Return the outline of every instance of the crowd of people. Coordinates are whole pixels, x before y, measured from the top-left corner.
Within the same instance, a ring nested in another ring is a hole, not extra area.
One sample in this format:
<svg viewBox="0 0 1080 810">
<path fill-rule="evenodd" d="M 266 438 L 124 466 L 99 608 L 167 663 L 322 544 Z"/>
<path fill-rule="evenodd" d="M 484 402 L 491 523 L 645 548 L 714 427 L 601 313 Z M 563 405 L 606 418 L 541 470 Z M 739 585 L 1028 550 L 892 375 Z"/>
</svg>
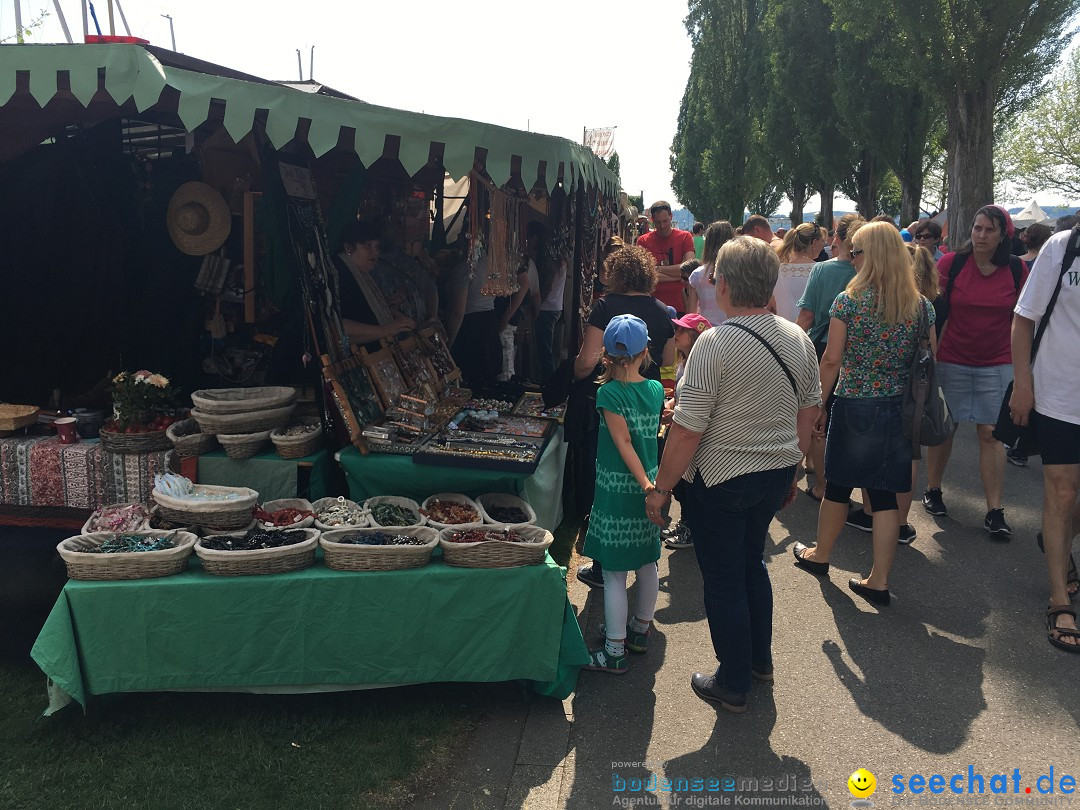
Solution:
<svg viewBox="0 0 1080 810">
<path fill-rule="evenodd" d="M 997 205 L 982 206 L 955 251 L 944 247 L 940 225 L 927 218 L 900 230 L 887 216 L 867 222 L 854 213 L 843 216 L 832 229 L 805 222 L 777 237 L 764 216 L 751 216 L 739 227 L 720 221 L 688 233 L 672 228 L 670 205 L 658 201 L 650 210 L 656 230 L 638 238 L 637 245 L 610 244 L 602 277 L 608 293 L 596 303 L 573 371 L 582 384 L 596 383 L 595 488 L 584 549 L 594 562 L 579 569 L 578 579 L 604 591 L 604 641 L 587 668 L 616 674 L 628 671 L 627 652 L 645 653 L 657 596 L 656 565 L 662 542 L 674 548 L 693 547 L 703 579 L 705 608 L 718 667 L 690 678 L 695 694 L 732 712 L 745 712 L 753 680 L 772 680 L 772 591 L 763 555 L 775 512 L 796 499 L 803 467 L 807 471 L 805 493 L 819 503 L 816 543 L 793 545 L 793 563 L 813 576 L 828 576 L 831 553 L 845 523 L 873 534 L 871 571 L 847 582 L 852 593 L 880 609 L 891 603 L 890 576 L 899 548 L 918 536 L 908 520 L 922 452 L 905 429 L 903 405 L 917 351 L 936 355 L 937 379 L 955 424 L 975 423 L 986 512 L 983 525 L 991 540 L 1009 539 L 1004 500 L 1005 445 L 994 435 L 1004 409 L 1042 451 L 1046 495 L 1039 541 L 1045 553 L 1049 580 L 1048 642 L 1070 652 L 1080 652 L 1080 636 L 1071 602 L 1080 585 L 1071 551 L 1080 487 L 1080 357 L 1072 350 L 1080 323 L 1080 226 L 1061 220 L 1058 234 L 1031 225 L 1018 240 L 1009 212 Z M 926 485 L 920 501 L 929 515 L 947 515 L 945 479 L 952 443 L 952 435 L 926 451 Z M 636 609 L 629 615 L 625 576 L 637 571 Z M 680 501 L 683 526 L 672 527 L 667 514 L 673 497 Z M 1026 447 L 1018 441 L 1007 459 L 1024 464 Z"/>
</svg>

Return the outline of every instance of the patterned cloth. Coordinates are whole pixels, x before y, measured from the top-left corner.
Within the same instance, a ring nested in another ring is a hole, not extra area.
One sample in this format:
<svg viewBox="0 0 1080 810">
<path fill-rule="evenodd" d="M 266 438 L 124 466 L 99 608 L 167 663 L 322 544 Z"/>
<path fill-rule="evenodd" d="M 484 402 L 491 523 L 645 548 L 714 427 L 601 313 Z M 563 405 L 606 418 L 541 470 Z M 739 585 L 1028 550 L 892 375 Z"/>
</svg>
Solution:
<svg viewBox="0 0 1080 810">
<path fill-rule="evenodd" d="M 94 509 L 104 504 L 127 502 L 145 502 L 149 500 L 155 473 L 167 471 L 169 451 L 140 454 L 107 454 L 99 442 L 79 442 L 69 445 L 61 444 L 57 437 L 18 437 L 0 439 L 0 503 L 7 505 L 64 507 L 86 509 Z"/>
<path fill-rule="evenodd" d="M 830 309 L 829 315 L 844 322 L 847 327 L 846 346 L 835 392 L 836 396 L 856 399 L 889 397 L 902 394 L 907 384 L 911 364 L 917 344 L 918 316 L 893 324 L 884 324 L 876 313 L 877 291 L 868 287 L 854 296 L 845 291 L 837 296 Z M 929 324 L 934 325 L 935 313 L 932 303 L 920 295 L 920 304 L 927 313 Z"/>
<path fill-rule="evenodd" d="M 605 569 L 615 571 L 636 570 L 646 564 L 658 560 L 660 555 L 659 527 L 649 521 L 645 513 L 644 493 L 624 462 L 609 433 L 606 420 L 601 418 L 597 450 L 595 497 L 583 551 L 586 555 L 599 560 Z M 597 391 L 597 409 L 623 416 L 627 423 L 633 446 L 649 479 L 654 481 L 657 470 L 657 434 L 664 395 L 662 386 L 654 379 L 637 383 L 607 382 Z"/>
</svg>

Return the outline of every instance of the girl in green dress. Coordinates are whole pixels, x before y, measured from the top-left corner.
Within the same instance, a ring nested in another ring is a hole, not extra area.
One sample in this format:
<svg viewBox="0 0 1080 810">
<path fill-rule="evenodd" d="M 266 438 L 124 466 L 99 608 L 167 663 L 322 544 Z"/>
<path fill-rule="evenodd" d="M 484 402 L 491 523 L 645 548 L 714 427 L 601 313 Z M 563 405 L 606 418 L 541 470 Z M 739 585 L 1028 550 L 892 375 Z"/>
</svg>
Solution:
<svg viewBox="0 0 1080 810">
<path fill-rule="evenodd" d="M 647 326 L 642 320 L 629 314 L 614 317 L 604 330 L 603 372 L 596 405 L 602 416 L 597 447 L 595 498 L 583 552 L 602 563 L 604 580 L 605 646 L 591 653 L 591 662 L 585 668 L 620 674 L 627 671 L 626 651 L 645 653 L 658 592 L 657 560 L 660 556 L 660 529 L 646 517 L 644 495 L 652 490 L 657 468 L 657 435 L 664 396 L 660 382 L 643 377 L 641 371 L 649 363 Z M 635 612 L 628 624 L 627 574 L 636 570 L 637 596 Z"/>
</svg>

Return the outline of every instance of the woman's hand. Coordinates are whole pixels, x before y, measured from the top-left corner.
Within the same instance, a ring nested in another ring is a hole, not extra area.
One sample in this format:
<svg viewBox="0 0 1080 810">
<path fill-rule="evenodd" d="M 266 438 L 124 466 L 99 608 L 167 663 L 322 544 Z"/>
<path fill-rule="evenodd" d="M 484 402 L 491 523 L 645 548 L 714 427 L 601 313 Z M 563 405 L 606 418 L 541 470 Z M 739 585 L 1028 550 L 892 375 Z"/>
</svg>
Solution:
<svg viewBox="0 0 1080 810">
<path fill-rule="evenodd" d="M 798 491 L 797 480 L 798 482 L 798 466 L 796 469 L 796 475 L 792 482 L 788 491 L 781 505 L 781 509 L 785 508 L 795 501 Z"/>
<path fill-rule="evenodd" d="M 819 408 L 819 413 L 814 425 L 814 433 L 819 436 L 823 436 L 828 417 L 827 410 L 824 404 L 818 406 Z"/>
<path fill-rule="evenodd" d="M 672 422 L 675 403 L 674 397 L 670 397 L 665 399 L 661 415 L 661 424 L 666 425 L 671 424 Z"/>
<path fill-rule="evenodd" d="M 646 509 L 646 514 L 649 520 L 656 525 L 662 528 L 667 528 L 671 518 L 665 514 L 666 508 L 670 503 L 672 495 L 663 493 L 653 488 L 646 493 L 645 499 Z"/>
<path fill-rule="evenodd" d="M 398 334 L 412 330 L 416 328 L 415 322 L 410 317 L 400 316 L 386 326 L 387 333 L 386 337 L 392 337 Z"/>
</svg>

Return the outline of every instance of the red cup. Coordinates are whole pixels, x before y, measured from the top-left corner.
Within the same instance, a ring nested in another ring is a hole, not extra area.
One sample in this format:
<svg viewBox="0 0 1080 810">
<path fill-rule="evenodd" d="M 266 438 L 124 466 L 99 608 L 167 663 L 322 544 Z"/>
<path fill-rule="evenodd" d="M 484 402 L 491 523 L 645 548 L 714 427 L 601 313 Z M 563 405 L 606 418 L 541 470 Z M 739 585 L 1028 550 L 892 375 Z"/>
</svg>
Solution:
<svg viewBox="0 0 1080 810">
<path fill-rule="evenodd" d="M 72 444 L 78 441 L 78 436 L 76 431 L 77 421 L 76 417 L 62 417 L 54 421 L 53 424 L 56 428 L 62 444 Z"/>
</svg>

